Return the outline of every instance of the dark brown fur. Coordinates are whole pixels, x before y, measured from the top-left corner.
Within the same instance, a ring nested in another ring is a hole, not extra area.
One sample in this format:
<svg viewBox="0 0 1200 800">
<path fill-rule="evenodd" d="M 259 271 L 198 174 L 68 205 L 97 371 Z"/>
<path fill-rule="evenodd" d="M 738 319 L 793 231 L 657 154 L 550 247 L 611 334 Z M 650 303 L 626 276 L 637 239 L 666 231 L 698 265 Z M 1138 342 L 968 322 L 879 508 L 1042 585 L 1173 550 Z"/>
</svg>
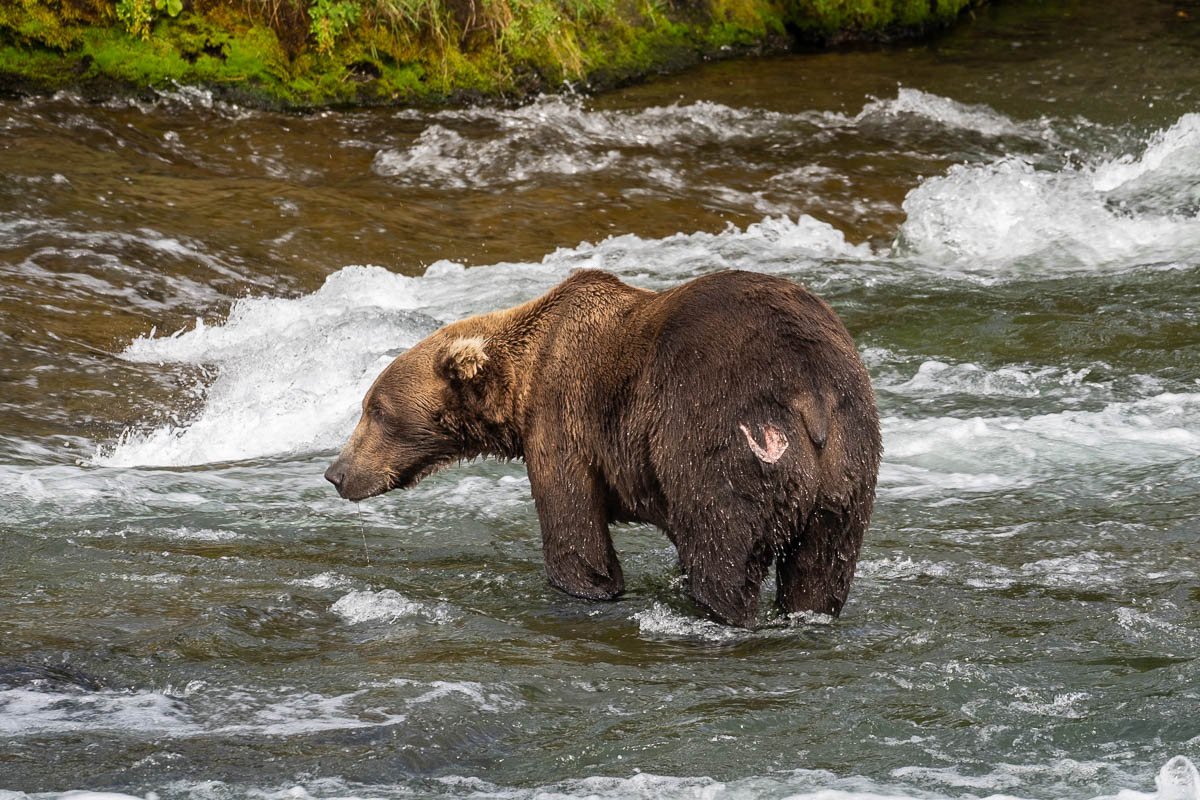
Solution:
<svg viewBox="0 0 1200 800">
<path fill-rule="evenodd" d="M 845 603 L 873 503 L 882 443 L 873 392 L 849 333 L 826 303 L 791 281 L 753 273 L 722 271 L 660 293 L 630 287 L 605 272 L 580 271 L 538 299 L 512 309 L 472 317 L 441 329 L 400 356 L 381 374 L 364 399 L 362 418 L 343 452 L 325 475 L 351 501 L 412 485 L 445 464 L 480 455 L 524 459 L 541 523 L 544 559 L 550 583 L 571 595 L 597 600 L 615 598 L 624 588 L 622 571 L 607 528 L 614 521 L 641 521 L 659 526 L 676 546 L 693 596 L 714 618 L 752 628 L 761 584 L 773 560 L 777 566 L 779 605 L 787 612 L 812 611 L 837 616 Z"/>
</svg>

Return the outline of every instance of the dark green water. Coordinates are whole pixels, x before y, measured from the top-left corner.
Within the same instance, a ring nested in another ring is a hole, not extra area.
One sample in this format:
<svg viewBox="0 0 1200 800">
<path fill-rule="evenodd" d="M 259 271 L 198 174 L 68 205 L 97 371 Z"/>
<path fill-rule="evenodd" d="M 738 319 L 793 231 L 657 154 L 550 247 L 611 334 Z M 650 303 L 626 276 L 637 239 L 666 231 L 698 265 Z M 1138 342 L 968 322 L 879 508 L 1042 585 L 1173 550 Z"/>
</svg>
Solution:
<svg viewBox="0 0 1200 800">
<path fill-rule="evenodd" d="M 1185 3 L 1001 3 L 945 37 L 922 45 L 720 64 L 595 99 L 549 98 L 516 110 L 338 112 L 296 118 L 229 107 L 186 88 L 152 103 L 88 104 L 72 96 L 0 102 L 0 800 L 65 796 L 71 789 L 166 798 L 803 798 L 809 800 L 983 797 L 1198 800 L 1200 701 L 1200 8 Z M 578 267 L 602 267 L 652 289 L 729 266 L 788 275 L 830 299 L 854 334 L 876 384 L 886 445 L 876 513 L 848 607 L 837 622 L 774 620 L 754 634 L 705 623 L 686 599 L 668 542 L 650 527 L 616 531 L 630 591 L 616 604 L 584 604 L 546 587 L 535 515 L 521 464 L 471 463 L 357 507 L 339 500 L 320 475 L 355 422 L 361 393 L 391 357 L 446 321 L 534 297 Z"/>
</svg>

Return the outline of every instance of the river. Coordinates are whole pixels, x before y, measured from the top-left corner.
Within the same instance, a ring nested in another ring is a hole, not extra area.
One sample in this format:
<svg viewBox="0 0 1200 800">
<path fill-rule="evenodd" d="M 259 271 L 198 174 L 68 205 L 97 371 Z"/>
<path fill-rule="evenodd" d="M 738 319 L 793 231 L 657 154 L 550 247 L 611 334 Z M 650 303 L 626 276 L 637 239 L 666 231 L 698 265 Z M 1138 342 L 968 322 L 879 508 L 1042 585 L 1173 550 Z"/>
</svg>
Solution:
<svg viewBox="0 0 1200 800">
<path fill-rule="evenodd" d="M 927 43 L 718 63 L 597 97 L 551 96 L 519 108 L 335 111 L 290 116 L 235 107 L 185 87 L 155 98 L 91 104 L 71 95 L 0 102 L 0 800 L 81 800 L 103 792 L 162 800 L 357 798 L 690 798 L 1199 800 L 1200 732 L 1200 16 L 1194 3 L 1002 2 Z M 688 601 L 667 539 L 644 525 L 615 531 L 629 590 L 619 602 L 593 605 L 557 594 L 544 581 L 534 507 L 522 465 L 475 461 L 358 506 L 340 500 L 321 474 L 356 421 L 361 394 L 390 358 L 448 320 L 532 298 L 579 267 L 602 268 L 656 290 L 723 267 L 780 273 L 831 301 L 854 335 L 877 389 L 886 448 L 875 515 L 848 605 L 838 621 L 771 618 L 755 633 L 707 623 Z"/>
</svg>

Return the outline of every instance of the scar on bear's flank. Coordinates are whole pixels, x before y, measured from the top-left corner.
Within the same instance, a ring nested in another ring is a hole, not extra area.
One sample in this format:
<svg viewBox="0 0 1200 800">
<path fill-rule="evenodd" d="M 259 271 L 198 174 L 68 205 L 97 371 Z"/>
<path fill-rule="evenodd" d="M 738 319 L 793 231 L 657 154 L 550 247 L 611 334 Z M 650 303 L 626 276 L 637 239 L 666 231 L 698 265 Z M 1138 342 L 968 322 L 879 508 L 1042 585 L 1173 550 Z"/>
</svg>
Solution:
<svg viewBox="0 0 1200 800">
<path fill-rule="evenodd" d="M 762 426 L 764 443 L 760 445 L 745 424 L 738 425 L 745 436 L 752 452 L 764 463 L 771 464 L 777 462 L 789 446 L 788 439 L 782 431 L 767 423 Z"/>
</svg>

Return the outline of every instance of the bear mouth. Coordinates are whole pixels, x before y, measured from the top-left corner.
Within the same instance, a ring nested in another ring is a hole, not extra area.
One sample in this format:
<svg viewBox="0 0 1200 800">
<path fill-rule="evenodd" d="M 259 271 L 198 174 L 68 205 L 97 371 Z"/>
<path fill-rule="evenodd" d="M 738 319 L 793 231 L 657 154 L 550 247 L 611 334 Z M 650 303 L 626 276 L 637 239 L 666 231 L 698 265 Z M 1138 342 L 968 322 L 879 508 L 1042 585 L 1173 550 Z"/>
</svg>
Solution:
<svg viewBox="0 0 1200 800">
<path fill-rule="evenodd" d="M 385 486 L 379 493 L 381 494 L 394 489 L 410 489 L 421 481 L 435 473 L 455 463 L 458 459 L 452 456 L 442 456 L 423 464 L 419 463 L 401 472 L 389 472 Z"/>
<path fill-rule="evenodd" d="M 431 457 L 401 470 L 387 469 L 381 480 L 364 485 L 359 481 L 350 481 L 338 486 L 338 492 L 341 497 L 352 502 L 358 502 L 387 493 L 395 489 L 406 489 L 411 488 L 429 476 L 460 460 L 457 456 L 446 456 Z"/>
</svg>

